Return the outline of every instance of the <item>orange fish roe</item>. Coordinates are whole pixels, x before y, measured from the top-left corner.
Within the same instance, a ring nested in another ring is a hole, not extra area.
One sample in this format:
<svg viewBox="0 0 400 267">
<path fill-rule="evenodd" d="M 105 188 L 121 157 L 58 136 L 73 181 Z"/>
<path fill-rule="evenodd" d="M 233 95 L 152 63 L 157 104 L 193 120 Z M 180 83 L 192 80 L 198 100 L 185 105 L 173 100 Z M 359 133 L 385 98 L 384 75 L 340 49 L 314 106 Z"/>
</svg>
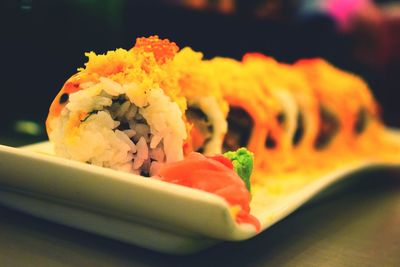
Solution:
<svg viewBox="0 0 400 267">
<path fill-rule="evenodd" d="M 155 36 L 137 38 L 136 43 L 134 47 L 136 49 L 142 49 L 146 52 L 150 52 L 153 53 L 156 60 L 158 64 L 164 64 L 168 60 L 174 59 L 175 54 L 179 51 L 179 47 L 177 46 L 175 42 L 171 42 L 167 39 L 159 39 L 158 35 L 153 35 Z"/>
</svg>

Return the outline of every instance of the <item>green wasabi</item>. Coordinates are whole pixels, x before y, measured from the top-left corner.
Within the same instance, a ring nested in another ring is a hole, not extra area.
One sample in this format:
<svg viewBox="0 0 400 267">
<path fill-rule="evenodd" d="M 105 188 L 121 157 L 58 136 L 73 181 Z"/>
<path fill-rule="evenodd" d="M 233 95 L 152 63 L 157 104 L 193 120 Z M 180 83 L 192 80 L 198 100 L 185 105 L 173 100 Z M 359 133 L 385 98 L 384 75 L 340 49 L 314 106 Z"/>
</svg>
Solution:
<svg viewBox="0 0 400 267">
<path fill-rule="evenodd" d="M 253 169 L 253 165 L 254 157 L 253 153 L 249 151 L 245 148 L 239 148 L 238 150 L 234 151 L 229 151 L 225 153 L 224 152 L 224 156 L 231 160 L 232 164 L 233 164 L 234 170 L 241 178 L 245 183 L 246 186 L 249 191 L 251 190 L 250 177 Z"/>
</svg>

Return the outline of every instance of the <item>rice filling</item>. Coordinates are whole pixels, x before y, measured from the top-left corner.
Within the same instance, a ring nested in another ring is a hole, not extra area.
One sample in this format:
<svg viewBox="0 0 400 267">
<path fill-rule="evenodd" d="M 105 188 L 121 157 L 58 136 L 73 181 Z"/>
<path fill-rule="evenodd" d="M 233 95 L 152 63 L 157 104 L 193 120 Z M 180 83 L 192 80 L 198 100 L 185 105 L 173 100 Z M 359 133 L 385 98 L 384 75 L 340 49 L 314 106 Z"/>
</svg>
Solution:
<svg viewBox="0 0 400 267">
<path fill-rule="evenodd" d="M 128 92 L 134 85 L 122 85 L 108 78 L 101 77 L 97 83 L 80 84 L 84 89 L 70 94 L 67 105 L 63 109 L 59 118 L 52 121 L 54 131 L 50 135 L 55 144 L 56 154 L 69 158 L 96 165 L 139 174 L 150 177 L 164 162 L 171 162 L 183 159 L 183 142 L 186 138 L 186 131 L 179 106 L 174 102 L 159 87 L 136 93 L 136 99 L 131 99 Z"/>
</svg>

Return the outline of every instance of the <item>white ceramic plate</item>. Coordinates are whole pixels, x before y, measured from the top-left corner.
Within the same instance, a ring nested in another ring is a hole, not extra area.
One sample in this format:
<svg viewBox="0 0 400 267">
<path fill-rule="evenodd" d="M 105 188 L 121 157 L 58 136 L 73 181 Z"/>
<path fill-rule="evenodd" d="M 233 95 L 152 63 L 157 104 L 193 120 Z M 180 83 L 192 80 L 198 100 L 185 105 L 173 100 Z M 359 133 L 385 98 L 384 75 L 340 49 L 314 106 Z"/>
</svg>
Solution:
<svg viewBox="0 0 400 267">
<path fill-rule="evenodd" d="M 21 148 L 14 148 L 0 145 L 0 203 L 9 207 L 60 223 L 140 246 L 163 252 L 184 254 L 197 251 L 223 240 L 242 240 L 250 238 L 257 234 L 251 225 L 238 225 L 232 217 L 227 203 L 221 198 L 215 195 L 197 190 L 167 183 L 157 180 L 112 170 L 60 158 L 53 155 L 51 143 L 45 142 Z M 366 171 L 376 168 L 397 166 L 394 164 L 386 164 L 375 162 L 360 162 L 333 171 L 327 175 L 298 186 L 294 189 L 279 194 L 262 191 L 254 191 L 251 206 L 253 215 L 260 220 L 263 231 L 286 216 L 336 182 L 358 171 Z"/>
</svg>

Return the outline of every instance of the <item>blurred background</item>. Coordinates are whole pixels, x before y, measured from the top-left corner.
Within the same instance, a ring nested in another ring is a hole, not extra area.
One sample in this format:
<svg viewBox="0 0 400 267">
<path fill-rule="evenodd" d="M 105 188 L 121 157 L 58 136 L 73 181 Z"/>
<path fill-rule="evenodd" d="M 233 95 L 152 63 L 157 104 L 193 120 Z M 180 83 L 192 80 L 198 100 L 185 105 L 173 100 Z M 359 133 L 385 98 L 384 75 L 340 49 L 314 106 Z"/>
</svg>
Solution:
<svg viewBox="0 0 400 267">
<path fill-rule="evenodd" d="M 387 125 L 400 127 L 400 1 L 346 0 L 159 0 L 138 1 L 119 0 L 0 0 L 1 71 L 0 143 L 16 146 L 46 139 L 44 123 L 50 103 L 67 79 L 87 61 L 83 53 L 90 51 L 101 53 L 120 47 L 128 49 L 134 45 L 136 37 L 156 35 L 176 42 L 180 47 L 189 46 L 204 53 L 205 57 L 226 56 L 240 59 L 245 52 L 262 52 L 285 62 L 293 62 L 300 58 L 323 57 L 337 66 L 360 75 L 367 80 L 383 110 L 382 116 Z"/>
</svg>

